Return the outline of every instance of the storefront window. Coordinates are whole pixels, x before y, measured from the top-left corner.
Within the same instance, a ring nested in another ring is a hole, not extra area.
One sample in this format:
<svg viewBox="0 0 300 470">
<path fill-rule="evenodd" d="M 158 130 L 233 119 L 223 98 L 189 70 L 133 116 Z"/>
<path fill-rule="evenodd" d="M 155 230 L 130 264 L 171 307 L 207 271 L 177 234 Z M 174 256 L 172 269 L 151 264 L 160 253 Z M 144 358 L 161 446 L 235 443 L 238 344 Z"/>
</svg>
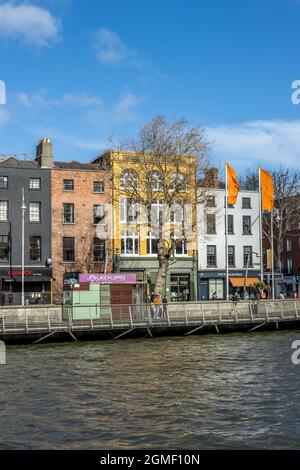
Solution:
<svg viewBox="0 0 300 470">
<path fill-rule="evenodd" d="M 189 301 L 190 299 L 190 275 L 188 274 L 171 274 L 170 281 L 171 302 L 172 301 L 179 301 L 177 302 L 185 301 Z"/>
</svg>

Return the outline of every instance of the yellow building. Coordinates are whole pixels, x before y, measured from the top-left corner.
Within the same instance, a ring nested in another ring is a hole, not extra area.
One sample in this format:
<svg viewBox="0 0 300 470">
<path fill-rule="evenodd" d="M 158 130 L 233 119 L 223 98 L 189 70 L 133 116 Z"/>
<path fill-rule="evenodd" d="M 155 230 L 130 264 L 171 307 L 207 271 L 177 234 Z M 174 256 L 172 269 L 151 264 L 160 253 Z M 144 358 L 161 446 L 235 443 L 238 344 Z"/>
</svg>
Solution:
<svg viewBox="0 0 300 470">
<path fill-rule="evenodd" d="M 163 240 L 165 248 L 169 248 L 171 255 L 171 260 L 166 279 L 165 292 L 169 301 L 184 300 L 196 300 L 197 269 L 196 248 L 196 190 L 197 162 L 195 157 L 165 156 L 153 157 L 152 155 L 110 151 L 97 158 L 93 163 L 98 163 L 103 167 L 109 167 L 112 171 L 111 191 L 112 203 L 112 225 L 114 260 L 114 269 L 123 272 L 136 273 L 138 281 L 148 283 L 148 293 L 152 293 L 158 270 L 158 240 L 160 236 Z"/>
</svg>

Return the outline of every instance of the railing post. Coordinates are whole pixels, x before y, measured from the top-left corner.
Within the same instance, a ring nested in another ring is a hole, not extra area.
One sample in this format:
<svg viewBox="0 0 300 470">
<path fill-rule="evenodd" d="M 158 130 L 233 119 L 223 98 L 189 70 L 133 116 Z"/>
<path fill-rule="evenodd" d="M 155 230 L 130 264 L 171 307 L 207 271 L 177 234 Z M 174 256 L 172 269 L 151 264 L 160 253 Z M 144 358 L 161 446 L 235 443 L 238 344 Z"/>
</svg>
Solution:
<svg viewBox="0 0 300 470">
<path fill-rule="evenodd" d="M 266 318 L 269 323 L 269 317 L 267 305 L 267 302 L 265 302 L 265 308 Z"/>
<path fill-rule="evenodd" d="M 238 314 L 237 303 L 234 308 L 235 310 L 235 314 L 236 322 L 238 325 L 239 321 L 238 318 Z"/>
<path fill-rule="evenodd" d="M 222 316 L 221 312 L 220 303 L 218 303 L 218 313 L 220 325 L 222 322 Z"/>
<path fill-rule="evenodd" d="M 296 318 L 298 321 L 298 316 L 297 303 L 295 299 L 294 301 L 294 305 L 295 309 Z"/>
<path fill-rule="evenodd" d="M 248 304 L 250 305 L 250 314 L 252 322 L 254 322 L 253 309 L 254 304 L 252 303 Z"/>
<path fill-rule="evenodd" d="M 3 333 L 5 333 L 5 316 L 3 310 L 2 312 L 2 325 Z"/>
<path fill-rule="evenodd" d="M 93 331 L 94 328 L 92 316 L 91 309 L 91 305 L 89 308 L 90 318 L 91 328 Z M 96 304 L 96 308 L 97 310 L 97 306 Z"/>
<path fill-rule="evenodd" d="M 186 324 L 188 327 L 188 321 L 186 308 L 186 304 L 184 304 L 184 308 L 185 318 Z"/>
<path fill-rule="evenodd" d="M 203 303 L 201 303 L 201 309 L 202 313 L 203 325 L 205 325 L 205 316 L 203 307 Z"/>
<path fill-rule="evenodd" d="M 284 313 L 283 308 L 282 301 L 280 301 L 280 309 L 281 317 L 284 321 Z"/>
<path fill-rule="evenodd" d="M 114 326 L 113 322 L 113 318 L 112 309 L 110 305 L 110 310 L 111 324 L 111 328 L 115 327 Z"/>
<path fill-rule="evenodd" d="M 146 307 L 147 311 L 147 315 L 149 326 L 152 326 L 152 306 L 150 302 Z"/>
<path fill-rule="evenodd" d="M 28 321 L 27 310 L 25 306 L 25 322 L 26 332 L 28 332 Z"/>
<path fill-rule="evenodd" d="M 68 313 L 69 312 L 68 316 L 69 322 L 69 329 L 72 330 L 72 322 L 73 312 L 73 308 L 77 308 L 73 306 L 69 309 Z"/>
<path fill-rule="evenodd" d="M 51 331 L 50 315 L 49 311 L 49 307 L 47 307 L 47 312 L 48 326 L 48 331 Z"/>
<path fill-rule="evenodd" d="M 133 326 L 133 321 L 132 316 L 131 305 L 129 305 L 130 322 L 132 328 Z"/>
<path fill-rule="evenodd" d="M 168 326 L 171 326 L 169 314 L 169 310 L 168 306 L 166 306 L 166 310 L 167 318 Z"/>
</svg>

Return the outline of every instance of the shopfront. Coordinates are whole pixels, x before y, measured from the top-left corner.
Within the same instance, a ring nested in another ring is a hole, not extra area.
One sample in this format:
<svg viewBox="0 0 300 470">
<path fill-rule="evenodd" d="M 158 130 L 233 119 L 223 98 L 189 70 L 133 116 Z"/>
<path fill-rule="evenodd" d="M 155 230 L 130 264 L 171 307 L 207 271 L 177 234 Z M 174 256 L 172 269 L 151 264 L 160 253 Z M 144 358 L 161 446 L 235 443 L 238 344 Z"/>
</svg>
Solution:
<svg viewBox="0 0 300 470">
<path fill-rule="evenodd" d="M 24 273 L 24 292 L 25 304 L 49 303 L 50 301 L 51 278 L 52 272 L 50 268 L 25 268 Z M 0 270 L 0 301 L 1 305 L 21 305 L 22 289 L 22 271 L 18 268 L 12 268 L 10 269 L 4 269 Z"/>
<path fill-rule="evenodd" d="M 226 296 L 226 271 L 204 271 L 198 273 L 198 300 L 212 300 L 213 298 L 219 300 L 224 300 Z M 232 295 L 236 291 L 238 291 L 241 297 L 250 295 L 256 283 L 259 282 L 260 276 L 260 271 L 255 271 L 247 272 L 243 270 L 239 271 L 229 271 L 229 295 Z"/>
<path fill-rule="evenodd" d="M 172 274 L 170 274 L 170 299 L 172 302 L 181 301 L 189 301 L 190 299 L 190 274 L 176 273 Z"/>
</svg>

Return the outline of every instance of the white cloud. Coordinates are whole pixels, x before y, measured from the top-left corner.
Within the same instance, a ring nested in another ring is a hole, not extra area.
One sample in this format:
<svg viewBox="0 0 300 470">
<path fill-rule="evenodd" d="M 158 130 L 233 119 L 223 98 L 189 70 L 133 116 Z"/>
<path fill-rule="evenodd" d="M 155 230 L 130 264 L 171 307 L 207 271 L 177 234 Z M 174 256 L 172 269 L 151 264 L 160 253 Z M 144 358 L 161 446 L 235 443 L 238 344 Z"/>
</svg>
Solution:
<svg viewBox="0 0 300 470">
<path fill-rule="evenodd" d="M 143 101 L 137 97 L 133 92 L 127 92 L 121 97 L 114 107 L 115 117 L 117 121 L 126 122 L 137 121 L 137 116 L 135 110 L 135 108 Z"/>
<path fill-rule="evenodd" d="M 226 160 L 233 162 L 239 167 L 245 168 L 251 166 L 261 164 L 274 165 L 283 164 L 293 166 L 300 166 L 300 120 L 293 121 L 277 120 L 258 120 L 229 126 L 225 125 L 207 127 L 208 138 L 213 140 L 213 153 L 225 161 Z"/>
<path fill-rule="evenodd" d="M 4 105 L 0 105 L 0 125 L 1 125 L 9 121 L 9 115 Z"/>
<path fill-rule="evenodd" d="M 87 107 L 94 106 L 98 106 L 102 105 L 102 100 L 100 97 L 87 94 L 88 93 L 65 93 L 62 97 L 58 98 L 52 98 L 48 97 L 45 91 L 40 91 L 40 92 L 29 94 L 22 92 L 13 93 L 19 104 L 26 108 L 36 109 L 41 108 L 57 108 L 67 106 Z"/>
<path fill-rule="evenodd" d="M 106 28 L 101 28 L 93 35 L 93 45 L 96 51 L 97 56 L 100 62 L 104 64 L 115 65 L 133 65 L 138 66 L 139 61 L 138 60 L 135 52 L 127 47 L 118 35 L 114 32 Z"/>
<path fill-rule="evenodd" d="M 0 36 L 10 38 L 18 39 L 32 45 L 45 46 L 58 39 L 60 28 L 60 20 L 52 16 L 52 14 L 46 9 L 27 4 L 15 5 L 10 3 L 6 3 L 0 6 Z"/>
</svg>

